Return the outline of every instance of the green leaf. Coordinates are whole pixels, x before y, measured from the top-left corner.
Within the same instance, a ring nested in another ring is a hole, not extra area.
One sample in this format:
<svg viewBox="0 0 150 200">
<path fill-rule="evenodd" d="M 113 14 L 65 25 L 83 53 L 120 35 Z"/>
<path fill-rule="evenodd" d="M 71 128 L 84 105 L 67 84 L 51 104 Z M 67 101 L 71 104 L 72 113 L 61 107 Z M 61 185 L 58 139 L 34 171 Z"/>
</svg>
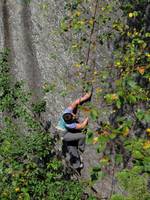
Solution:
<svg viewBox="0 0 150 200">
<path fill-rule="evenodd" d="M 128 100 L 130 104 L 132 104 L 136 103 L 137 100 L 135 94 L 134 96 L 131 94 L 127 96 L 127 100 Z"/>
<path fill-rule="evenodd" d="M 120 154 L 116 154 L 115 156 L 115 160 L 117 164 L 121 164 L 123 160 L 122 155 Z"/>
<path fill-rule="evenodd" d="M 90 113 L 90 115 L 93 121 L 96 121 L 98 119 L 99 115 L 99 111 L 95 109 L 92 109 Z"/>
<path fill-rule="evenodd" d="M 33 105 L 33 109 L 32 107 L 33 112 L 38 113 L 45 112 L 46 110 L 46 101 L 42 100 L 38 102 L 34 104 Z"/>
<path fill-rule="evenodd" d="M 30 196 L 28 192 L 28 189 L 26 188 L 22 188 L 21 191 L 23 192 L 24 196 L 24 200 L 30 200 Z"/>
<path fill-rule="evenodd" d="M 86 135 L 87 135 L 86 139 L 88 143 L 92 143 L 93 139 L 93 130 L 92 130 L 88 128 L 87 131 Z"/>
<path fill-rule="evenodd" d="M 142 171 L 142 166 L 134 166 L 132 169 L 132 173 L 136 174 L 140 174 Z"/>
<path fill-rule="evenodd" d="M 139 109 L 138 109 L 136 113 L 135 113 L 138 120 L 140 121 L 144 119 L 145 113 L 145 112 Z"/>
<path fill-rule="evenodd" d="M 121 108 L 121 102 L 119 98 L 118 100 L 117 98 L 116 105 L 118 109 Z"/>
<path fill-rule="evenodd" d="M 135 88 L 137 85 L 135 81 L 131 80 L 130 81 L 129 79 L 128 84 L 130 87 Z"/>
<path fill-rule="evenodd" d="M 145 113 L 144 117 L 144 121 L 148 123 L 150 122 L 150 113 Z"/>
<path fill-rule="evenodd" d="M 65 90 L 61 92 L 60 95 L 60 96 L 65 97 L 67 94 L 67 90 L 66 92 Z"/>
<path fill-rule="evenodd" d="M 112 95 L 111 94 L 106 94 L 108 95 L 105 95 L 104 99 L 105 97 L 106 101 L 108 104 L 113 102 L 112 99 Z"/>
<path fill-rule="evenodd" d="M 146 33 L 145 34 L 146 37 L 150 37 L 150 32 L 148 32 Z"/>
<path fill-rule="evenodd" d="M 105 177 L 106 175 L 104 172 L 100 171 L 93 171 L 91 174 L 91 181 L 94 182 L 98 180 L 99 179 L 101 179 Z"/>
<path fill-rule="evenodd" d="M 91 181 L 94 182 L 98 180 L 98 172 L 93 172 L 91 175 Z"/>
<path fill-rule="evenodd" d="M 52 84 L 45 83 L 43 87 L 44 92 L 46 93 L 50 92 L 54 92 L 56 88 L 56 87 L 55 83 L 50 83 Z"/>
<path fill-rule="evenodd" d="M 94 172 L 98 172 L 101 171 L 101 167 L 100 166 L 97 166 L 93 167 L 92 171 Z"/>
<path fill-rule="evenodd" d="M 132 156 L 136 159 L 142 159 L 144 156 L 143 155 L 140 151 L 136 150 L 132 152 Z"/>
<path fill-rule="evenodd" d="M 64 21 L 66 20 L 62 20 L 60 26 L 62 30 L 66 32 L 67 30 L 68 32 L 68 24 Z"/>
<path fill-rule="evenodd" d="M 123 195 L 119 194 L 116 194 L 112 195 L 112 196 L 110 200 L 126 200 L 126 199 Z"/>
<path fill-rule="evenodd" d="M 97 198 L 90 195 L 88 198 L 88 200 L 97 200 Z"/>
<path fill-rule="evenodd" d="M 106 173 L 102 171 L 99 171 L 98 174 L 99 179 L 103 179 L 106 175 Z"/>
</svg>

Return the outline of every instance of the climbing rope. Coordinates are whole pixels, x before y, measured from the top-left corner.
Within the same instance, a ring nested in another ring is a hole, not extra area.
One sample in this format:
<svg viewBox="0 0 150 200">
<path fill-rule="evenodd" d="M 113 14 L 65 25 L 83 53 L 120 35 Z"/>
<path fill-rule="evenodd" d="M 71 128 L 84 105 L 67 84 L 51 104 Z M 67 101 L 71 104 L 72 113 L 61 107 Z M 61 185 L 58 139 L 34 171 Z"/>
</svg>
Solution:
<svg viewBox="0 0 150 200">
<path fill-rule="evenodd" d="M 90 34 L 88 49 L 85 63 L 86 67 L 88 65 L 90 56 L 91 49 L 92 39 L 94 33 L 96 21 L 96 17 L 98 6 L 98 0 L 96 0 L 95 8 L 94 10 L 94 14 L 92 18 L 93 19 L 93 23 L 92 28 Z M 94 69 L 90 67 L 90 69 L 85 71 L 83 78 L 83 79 L 85 83 L 85 87 L 88 87 L 88 85 L 92 85 L 92 83 L 90 83 L 88 76 L 87 78 L 88 73 L 89 73 Z"/>
</svg>

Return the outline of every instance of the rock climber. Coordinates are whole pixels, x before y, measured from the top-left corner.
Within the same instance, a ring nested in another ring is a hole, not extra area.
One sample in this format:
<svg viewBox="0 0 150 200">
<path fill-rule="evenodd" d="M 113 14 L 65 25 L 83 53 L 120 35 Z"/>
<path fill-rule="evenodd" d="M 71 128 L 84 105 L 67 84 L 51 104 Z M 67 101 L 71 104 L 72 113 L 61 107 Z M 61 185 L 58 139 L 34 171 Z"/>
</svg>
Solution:
<svg viewBox="0 0 150 200">
<path fill-rule="evenodd" d="M 69 105 L 64 111 L 60 119 L 56 128 L 59 130 L 60 130 L 64 146 L 65 146 L 67 150 L 66 151 L 70 156 L 70 162 L 74 169 L 75 168 L 76 169 L 83 168 L 83 164 L 81 160 L 81 157 L 79 152 L 83 153 L 85 148 L 85 137 L 86 137 L 83 131 L 86 127 L 88 123 L 88 117 L 86 117 L 83 121 L 79 122 L 78 121 L 76 116 L 77 110 L 78 105 L 82 104 L 83 102 L 87 101 L 91 98 L 92 92 L 87 92 L 85 95 L 80 98 L 79 98 Z"/>
</svg>

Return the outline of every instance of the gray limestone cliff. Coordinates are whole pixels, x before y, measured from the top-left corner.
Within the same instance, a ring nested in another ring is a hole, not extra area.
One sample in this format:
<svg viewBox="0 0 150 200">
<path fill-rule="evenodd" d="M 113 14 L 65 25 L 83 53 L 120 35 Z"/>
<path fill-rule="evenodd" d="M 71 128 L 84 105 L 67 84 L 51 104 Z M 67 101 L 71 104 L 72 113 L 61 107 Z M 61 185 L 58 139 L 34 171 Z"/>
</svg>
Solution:
<svg viewBox="0 0 150 200">
<path fill-rule="evenodd" d="M 45 119 L 50 118 L 55 127 L 59 117 L 65 107 L 70 102 L 80 95 L 81 95 L 81 88 L 77 85 L 77 81 L 73 76 L 73 69 L 72 64 L 74 59 L 73 55 L 69 52 L 69 48 L 57 30 L 63 15 L 64 1 L 62 0 L 33 0 L 29 3 L 25 3 L 21 0 L 0 0 L 0 49 L 7 48 L 11 50 L 9 60 L 11 67 L 11 72 L 15 80 L 24 80 L 30 90 L 33 94 L 33 101 L 37 99 L 44 98 L 47 103 L 47 110 L 45 115 Z M 85 168 L 83 169 L 82 176 L 84 179 L 88 179 L 90 168 L 99 161 L 99 157 L 97 154 L 93 145 L 87 145 L 85 154 L 84 155 Z M 111 57 L 111 50 L 107 45 L 103 45 L 99 51 L 97 61 L 101 69 L 106 65 Z M 104 181 L 100 182 L 95 188 L 103 197 L 110 196 L 112 180 L 113 179 L 109 178 Z M 55 93 L 51 92 L 44 96 L 43 95 L 40 88 L 47 83 L 51 84 L 56 86 Z M 75 87 L 68 90 L 66 83 L 75 84 Z M 62 91 L 66 91 L 70 91 L 66 95 L 62 95 Z M 102 117 L 107 119 L 107 115 Z M 101 105 L 99 105 L 100 109 Z"/>
</svg>

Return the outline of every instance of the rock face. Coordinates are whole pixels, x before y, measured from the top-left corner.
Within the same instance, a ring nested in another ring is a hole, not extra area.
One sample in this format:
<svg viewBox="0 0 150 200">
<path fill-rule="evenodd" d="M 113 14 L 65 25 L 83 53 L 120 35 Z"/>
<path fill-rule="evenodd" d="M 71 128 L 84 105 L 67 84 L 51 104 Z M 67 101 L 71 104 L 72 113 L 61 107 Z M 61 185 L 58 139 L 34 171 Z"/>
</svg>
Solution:
<svg viewBox="0 0 150 200">
<path fill-rule="evenodd" d="M 9 59 L 12 74 L 16 80 L 24 80 L 28 87 L 33 93 L 33 101 L 43 98 L 47 101 L 47 107 L 46 118 L 50 118 L 54 126 L 56 125 L 59 117 L 65 107 L 74 99 L 81 94 L 81 88 L 76 88 L 76 81 L 73 76 L 73 70 L 71 66 L 73 62 L 73 56 L 69 51 L 69 49 L 60 35 L 58 29 L 61 17 L 63 16 L 64 0 L 31 0 L 29 4 L 28 0 L 0 0 L 0 49 L 5 47 L 10 48 L 11 52 Z M 96 153 L 93 145 L 89 146 L 87 145 L 84 158 L 85 164 L 85 168 L 82 175 L 85 179 L 90 178 L 88 174 L 91 167 L 98 161 L 99 157 Z M 112 55 L 106 44 L 99 51 L 98 61 L 101 67 L 105 67 L 109 58 Z M 105 181 L 104 186 L 103 183 L 99 184 L 98 190 L 101 195 L 105 197 L 109 195 L 109 191 L 111 179 Z M 52 91 L 43 96 L 41 89 L 46 83 L 53 85 L 55 92 Z M 74 83 L 75 87 L 66 88 L 67 82 Z M 102 63 L 100 58 L 105 58 Z M 66 95 L 63 94 L 67 91 Z"/>
</svg>

